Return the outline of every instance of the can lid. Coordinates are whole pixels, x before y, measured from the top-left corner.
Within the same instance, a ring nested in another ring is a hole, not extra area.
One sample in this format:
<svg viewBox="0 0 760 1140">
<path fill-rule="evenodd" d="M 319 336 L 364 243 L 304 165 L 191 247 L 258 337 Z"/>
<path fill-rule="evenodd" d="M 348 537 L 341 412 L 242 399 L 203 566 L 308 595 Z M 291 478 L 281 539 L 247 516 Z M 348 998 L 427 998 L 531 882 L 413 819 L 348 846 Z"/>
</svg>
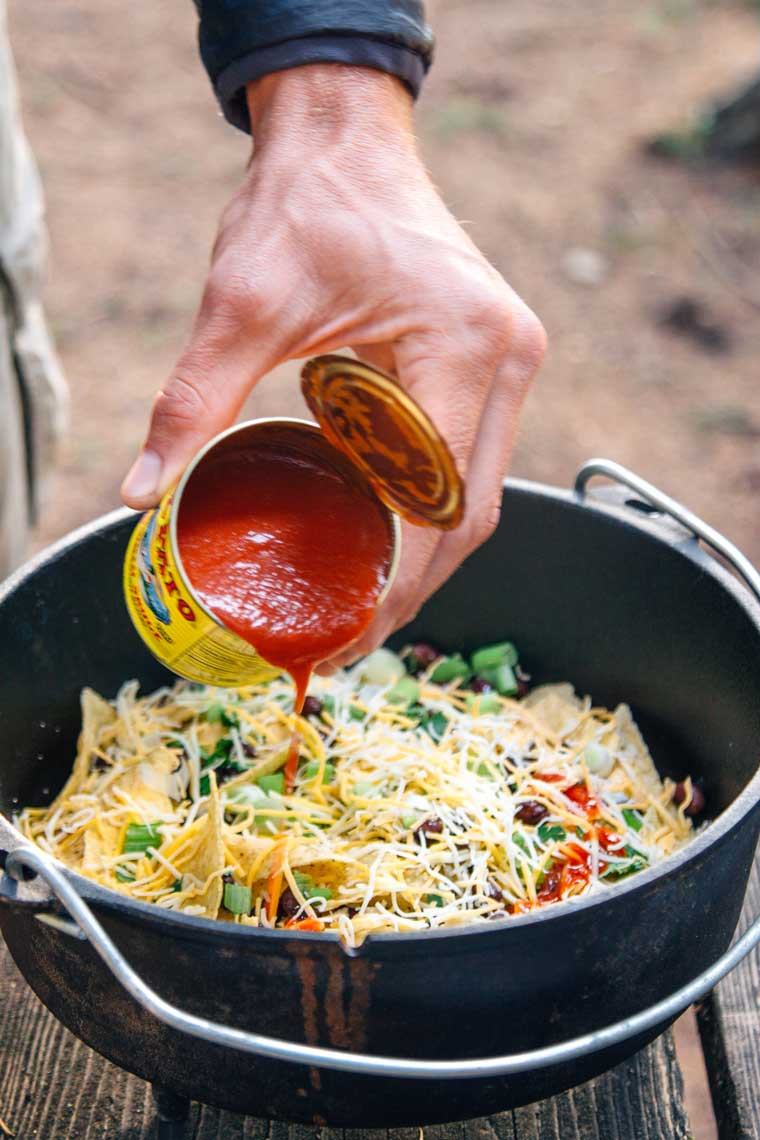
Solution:
<svg viewBox="0 0 760 1140">
<path fill-rule="evenodd" d="M 367 478 L 380 500 L 408 522 L 452 530 L 461 520 L 464 509 L 464 487 L 448 447 L 428 416 L 392 376 L 363 362 L 337 355 L 323 355 L 307 361 L 301 373 L 301 387 L 307 404 L 329 441 L 346 455 Z"/>
</svg>

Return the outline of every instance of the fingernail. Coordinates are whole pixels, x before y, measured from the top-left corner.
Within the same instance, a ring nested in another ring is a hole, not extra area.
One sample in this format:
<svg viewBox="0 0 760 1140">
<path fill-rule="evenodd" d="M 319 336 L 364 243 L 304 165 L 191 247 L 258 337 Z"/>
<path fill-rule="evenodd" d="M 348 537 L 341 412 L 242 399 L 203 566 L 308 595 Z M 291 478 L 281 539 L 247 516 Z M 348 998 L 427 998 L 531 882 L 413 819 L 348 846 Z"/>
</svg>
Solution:
<svg viewBox="0 0 760 1140">
<path fill-rule="evenodd" d="M 158 501 L 162 461 L 158 454 L 150 450 L 144 450 L 140 454 L 124 480 L 121 489 L 122 497 L 134 505 L 153 505 Z"/>
</svg>

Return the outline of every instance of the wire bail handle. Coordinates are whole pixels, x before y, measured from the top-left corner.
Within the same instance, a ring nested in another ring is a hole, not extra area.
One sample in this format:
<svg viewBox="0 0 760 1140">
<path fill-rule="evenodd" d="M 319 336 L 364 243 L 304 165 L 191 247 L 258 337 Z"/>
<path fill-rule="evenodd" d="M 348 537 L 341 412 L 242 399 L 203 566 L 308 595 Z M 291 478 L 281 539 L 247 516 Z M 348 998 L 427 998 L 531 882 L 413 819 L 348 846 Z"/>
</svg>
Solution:
<svg viewBox="0 0 760 1140">
<path fill-rule="evenodd" d="M 424 1080 L 491 1078 L 540 1069 L 580 1058 L 627 1040 L 673 1018 L 715 986 L 760 943 L 760 917 L 712 966 L 675 992 L 647 1009 L 615 1023 L 561 1043 L 523 1052 L 482 1058 L 444 1061 L 415 1059 L 350 1052 L 326 1047 L 311 1046 L 248 1032 L 191 1014 L 162 999 L 129 964 L 71 882 L 46 854 L 32 846 L 22 846 L 7 855 L 6 872 L 17 881 L 29 876 L 26 868 L 44 879 L 123 988 L 143 1009 L 171 1028 L 216 1045 L 276 1060 L 362 1075 Z"/>
<path fill-rule="evenodd" d="M 760 574 L 747 557 L 727 538 L 683 505 L 620 464 L 604 458 L 594 458 L 585 463 L 576 476 L 574 490 L 581 499 L 585 497 L 590 479 L 595 476 L 603 476 L 629 488 L 654 508 L 671 517 L 723 558 L 744 582 L 759 602 L 760 600 Z"/>
</svg>

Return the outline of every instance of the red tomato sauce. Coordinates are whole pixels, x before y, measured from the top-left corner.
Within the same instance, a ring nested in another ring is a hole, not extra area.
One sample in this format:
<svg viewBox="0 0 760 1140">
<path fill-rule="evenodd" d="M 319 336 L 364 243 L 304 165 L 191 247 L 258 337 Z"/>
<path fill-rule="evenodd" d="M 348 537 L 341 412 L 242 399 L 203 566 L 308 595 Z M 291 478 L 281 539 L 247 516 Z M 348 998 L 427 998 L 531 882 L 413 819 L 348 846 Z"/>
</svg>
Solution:
<svg viewBox="0 0 760 1140">
<path fill-rule="evenodd" d="M 598 818 L 599 814 L 599 805 L 597 800 L 589 790 L 585 783 L 580 783 L 564 790 L 565 796 L 575 803 L 581 812 L 590 820 L 594 820 Z"/>
<path fill-rule="evenodd" d="M 182 492 L 177 519 L 177 542 L 185 573 L 204 606 L 234 632 L 251 644 L 267 662 L 288 672 L 297 684 L 296 710 L 301 711 L 312 669 L 355 641 L 369 625 L 390 571 L 394 538 L 387 514 L 337 451 L 318 433 L 286 425 L 265 425 L 250 435 L 233 436 L 209 453 L 193 471 Z"/>
</svg>

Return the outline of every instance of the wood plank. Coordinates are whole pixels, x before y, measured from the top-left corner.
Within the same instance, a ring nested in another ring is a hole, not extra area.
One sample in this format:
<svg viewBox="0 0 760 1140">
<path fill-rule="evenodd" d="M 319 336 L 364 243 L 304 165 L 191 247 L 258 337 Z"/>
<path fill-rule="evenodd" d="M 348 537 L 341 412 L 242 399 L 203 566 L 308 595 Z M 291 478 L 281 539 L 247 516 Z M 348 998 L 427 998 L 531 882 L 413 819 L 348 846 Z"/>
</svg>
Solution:
<svg viewBox="0 0 760 1140">
<path fill-rule="evenodd" d="M 756 950 L 703 1002 L 698 1012 L 698 1022 L 703 1045 L 720 1140 L 760 1140 L 760 960 Z M 738 931 L 743 932 L 760 913 L 760 853 L 755 860 Z"/>
<path fill-rule="evenodd" d="M 60 1025 L 32 994 L 0 943 L 0 1117 L 21 1140 L 155 1140 L 154 1111 L 149 1086 L 96 1055 Z M 690 1133 L 683 1102 L 683 1088 L 670 1033 L 599 1079 L 547 1101 L 489 1118 L 424 1129 L 424 1140 L 686 1140 Z M 418 1129 L 364 1131 L 314 1128 L 263 1121 L 194 1104 L 186 1128 L 186 1140 L 418 1140 Z"/>
</svg>

